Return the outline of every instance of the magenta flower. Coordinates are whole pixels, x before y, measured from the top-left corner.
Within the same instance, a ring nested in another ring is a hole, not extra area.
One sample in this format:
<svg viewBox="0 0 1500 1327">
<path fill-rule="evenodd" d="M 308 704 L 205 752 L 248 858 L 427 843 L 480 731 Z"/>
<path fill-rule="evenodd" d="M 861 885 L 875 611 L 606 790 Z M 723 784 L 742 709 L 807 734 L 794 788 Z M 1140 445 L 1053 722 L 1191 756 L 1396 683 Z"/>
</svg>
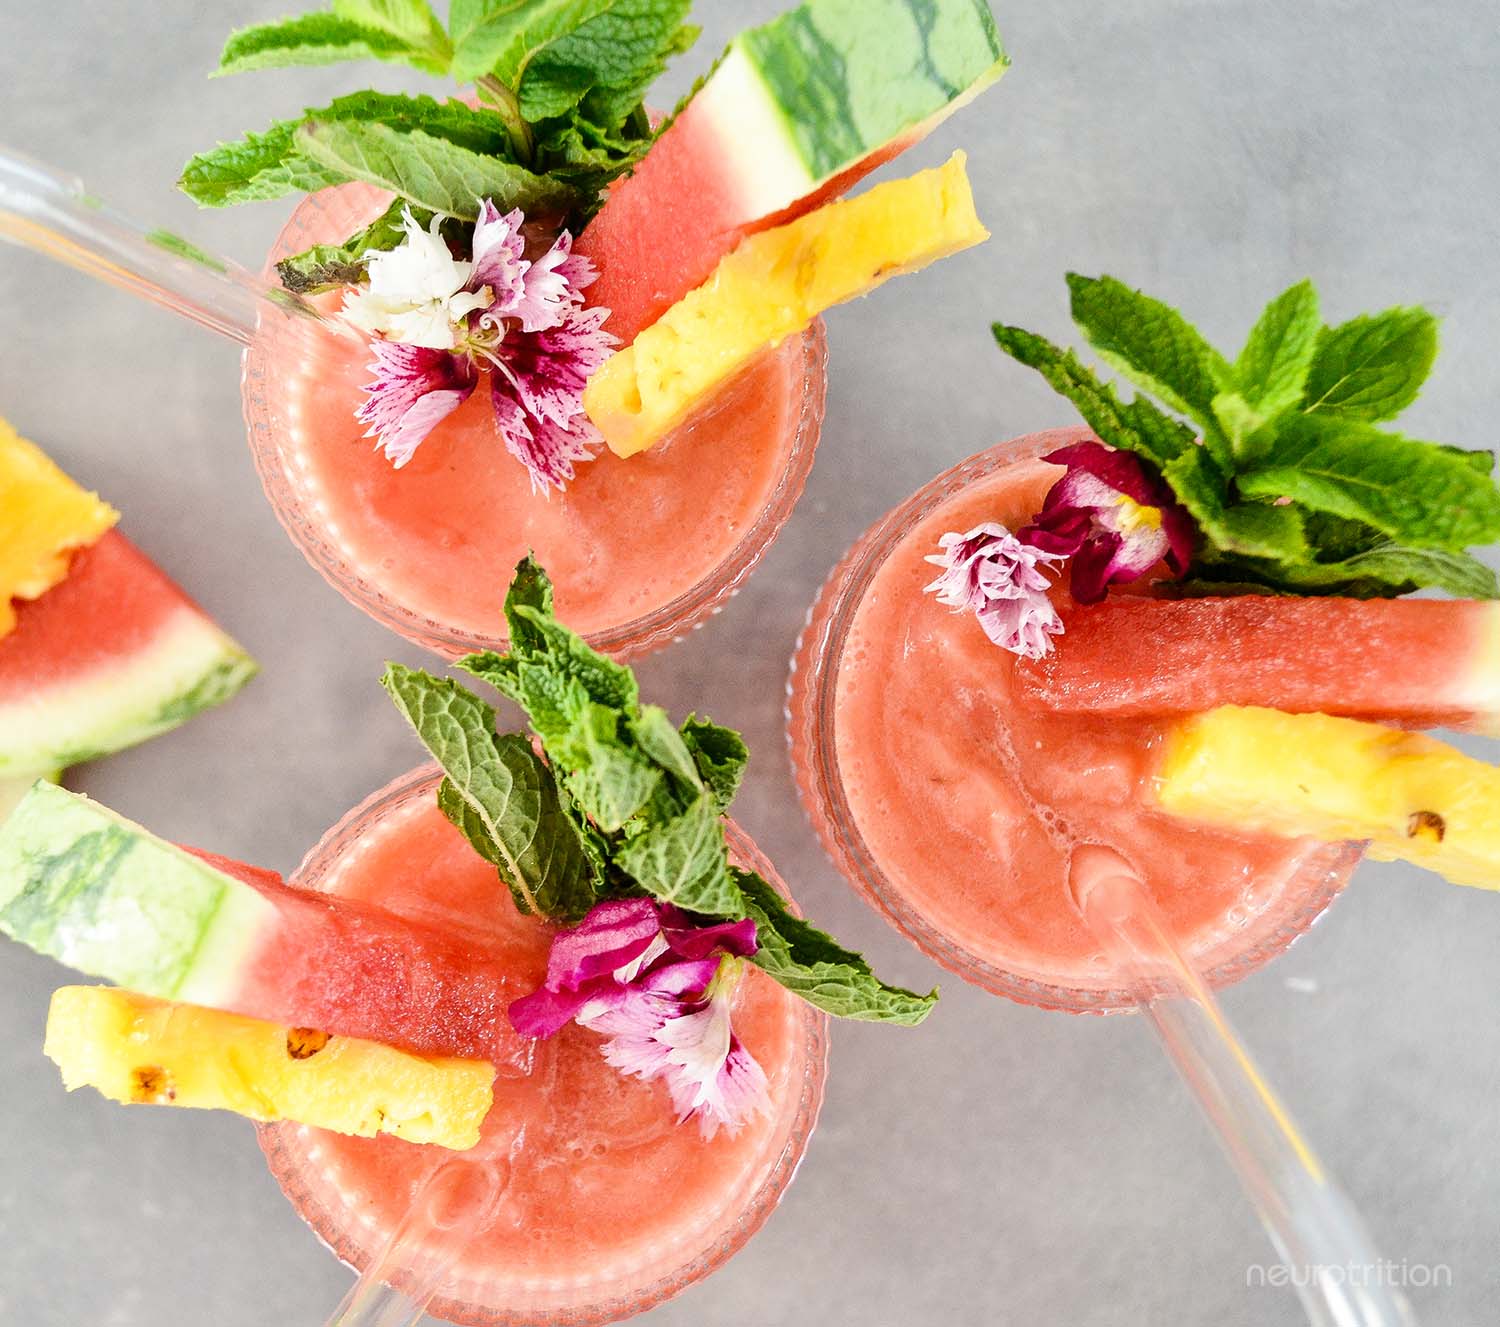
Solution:
<svg viewBox="0 0 1500 1327">
<path fill-rule="evenodd" d="M 345 313 L 350 321 L 374 334 L 374 378 L 356 415 L 398 468 L 406 463 L 434 427 L 472 394 L 482 369 L 489 372 L 495 425 L 508 451 L 527 467 L 534 489 L 562 488 L 574 477 L 576 464 L 592 458 L 600 440 L 582 407 L 583 386 L 617 341 L 602 328 L 608 309 L 583 309 L 583 292 L 597 277 L 590 261 L 571 252 L 572 237 L 564 230 L 546 252 L 529 260 L 522 212 L 500 213 L 490 200 L 482 200 L 468 260 L 453 259 L 435 224 L 425 232 L 406 213 L 406 239 L 395 250 L 369 255 L 370 283 L 345 299 Z"/>
<path fill-rule="evenodd" d="M 1049 491 L 1036 521 L 1018 532 L 1017 537 L 1049 553 L 1072 557 L 1071 594 L 1080 604 L 1100 601 L 1111 583 L 1134 581 L 1162 560 L 1176 576 L 1186 572 L 1195 540 L 1192 520 L 1161 480 L 1149 474 L 1137 456 L 1090 441 L 1078 443 L 1048 454 L 1043 460 L 1068 467 L 1067 472 Z"/>
<path fill-rule="evenodd" d="M 376 360 L 369 366 L 377 377 L 364 388 L 368 395 L 356 412 L 356 419 L 368 425 L 367 436 L 376 436 L 386 456 L 398 470 L 406 464 L 432 429 L 466 400 L 479 378 L 469 359 L 446 351 L 374 338 L 370 344 Z"/>
<path fill-rule="evenodd" d="M 643 897 L 608 901 L 596 905 L 579 926 L 558 933 L 552 943 L 544 986 L 510 1005 L 511 1024 L 524 1036 L 546 1039 L 572 1021 L 605 1035 L 602 1053 L 612 1066 L 646 1081 L 663 1079 L 681 1121 L 696 1117 L 705 1136 L 712 1137 L 721 1126 L 733 1131 L 769 1106 L 765 1073 L 732 1031 L 729 1007 L 746 958 L 757 951 L 756 928 L 753 920 L 698 926 L 679 909 Z"/>
<path fill-rule="evenodd" d="M 947 533 L 940 540 L 941 553 L 925 559 L 944 568 L 942 574 L 924 588 L 954 610 L 975 612 L 988 638 L 997 645 L 1026 658 L 1039 659 L 1051 649 L 1050 636 L 1062 633 L 1063 625 L 1049 596 L 1050 583 L 1043 570 L 1065 560 L 1065 555 L 1026 543 L 997 522 L 985 522 L 965 534 Z"/>
</svg>

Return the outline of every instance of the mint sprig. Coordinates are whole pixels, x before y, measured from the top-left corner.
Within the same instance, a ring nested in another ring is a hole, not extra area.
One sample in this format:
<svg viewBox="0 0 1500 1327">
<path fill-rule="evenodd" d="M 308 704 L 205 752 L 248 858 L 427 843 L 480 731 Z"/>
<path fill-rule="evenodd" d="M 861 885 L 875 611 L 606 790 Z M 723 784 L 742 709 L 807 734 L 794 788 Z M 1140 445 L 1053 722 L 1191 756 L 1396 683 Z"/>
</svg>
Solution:
<svg viewBox="0 0 1500 1327">
<path fill-rule="evenodd" d="M 391 663 L 382 682 L 444 773 L 438 806 L 484 858 L 496 866 L 521 911 L 574 922 L 603 899 L 645 895 L 709 920 L 755 919 L 761 948 L 753 960 L 780 983 L 828 1013 L 850 1018 L 916 1025 L 930 1012 L 938 993 L 921 994 L 881 983 L 862 959 L 792 913 L 768 881 L 730 864 L 722 816 L 743 776 L 748 753 L 739 734 L 694 715 L 675 727 L 661 708 L 642 704 L 633 672 L 596 652 L 555 618 L 551 583 L 540 566 L 529 557 L 518 566 L 505 606 L 512 649 L 467 656 L 456 666 L 496 687 L 525 710 L 545 759 L 520 734 L 496 735 L 493 707 L 454 681 Z"/>
<path fill-rule="evenodd" d="M 1198 526 L 1201 542 L 1184 593 L 1252 588 L 1291 593 L 1387 597 L 1430 586 L 1468 597 L 1500 597 L 1495 574 L 1466 550 L 1500 539 L 1500 503 L 1491 454 L 1421 441 L 1381 427 L 1413 402 L 1432 367 L 1436 351 L 1436 319 L 1421 308 L 1400 307 L 1325 327 L 1313 283 L 1302 281 L 1269 302 L 1234 360 L 1211 346 L 1176 310 L 1114 279 L 1068 275 L 1073 317 L 1099 356 L 1141 390 L 1128 403 L 1071 352 L 1023 329 L 996 323 L 993 334 L 1005 353 L 1036 369 L 1077 408 L 1102 441 L 1151 462 Z"/>
<path fill-rule="evenodd" d="M 363 91 L 195 156 L 186 164 L 179 186 L 203 206 L 224 206 L 362 180 L 387 189 L 416 208 L 472 221 L 476 192 L 500 205 L 557 217 L 576 230 L 594 214 L 605 186 L 632 168 L 656 138 L 643 104 L 647 90 L 673 56 L 689 48 L 699 31 L 685 21 L 692 0 L 453 0 L 446 29 L 426 0 L 333 0 L 331 8 L 232 32 L 221 54 L 218 74 L 364 60 L 399 63 L 470 86 L 480 105 Z M 298 289 L 315 289 L 350 270 L 342 255 L 309 252 L 290 260 Z M 327 249 L 364 252 L 399 243 L 398 227 L 365 231 Z"/>
</svg>

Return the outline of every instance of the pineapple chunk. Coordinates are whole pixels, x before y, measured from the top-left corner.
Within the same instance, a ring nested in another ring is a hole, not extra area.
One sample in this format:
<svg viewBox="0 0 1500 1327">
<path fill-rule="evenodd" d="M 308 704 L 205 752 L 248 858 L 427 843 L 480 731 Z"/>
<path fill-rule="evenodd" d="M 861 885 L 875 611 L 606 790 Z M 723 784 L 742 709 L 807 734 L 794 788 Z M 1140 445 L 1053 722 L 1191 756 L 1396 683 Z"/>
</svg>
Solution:
<svg viewBox="0 0 1500 1327">
<path fill-rule="evenodd" d="M 1192 819 L 1298 837 L 1369 841 L 1368 855 L 1379 860 L 1408 860 L 1458 883 L 1500 889 L 1500 769 L 1468 757 L 1435 738 L 1355 720 L 1318 714 L 1290 714 L 1263 708 L 1220 707 L 1173 726 L 1158 773 L 1157 797 L 1165 810 Z"/>
<path fill-rule="evenodd" d="M 16 620 L 12 599 L 35 599 L 66 577 L 72 552 L 93 543 L 117 522 L 119 514 L 95 495 L 78 486 L 34 444 L 21 437 L 7 422 L 0 418 L 0 638 L 12 631 Z"/>
<path fill-rule="evenodd" d="M 493 1067 L 484 1061 L 420 1057 L 375 1042 L 275 1024 L 215 1010 L 164 1001 L 109 987 L 72 986 L 58 989 L 52 997 L 43 1050 L 60 1068 L 68 1091 L 88 1084 L 116 1102 L 229 1110 L 259 1121 L 290 1120 L 342 1133 L 368 1137 L 386 1132 L 411 1142 L 466 1149 L 475 1145 L 492 1100 Z"/>
<path fill-rule="evenodd" d="M 761 352 L 802 330 L 823 310 L 871 291 L 890 277 L 914 271 L 989 237 L 976 215 L 962 152 L 956 152 L 944 166 L 879 185 L 856 197 L 827 204 L 800 219 L 749 237 L 720 262 L 711 278 L 682 299 L 595 372 L 584 391 L 584 408 L 614 453 L 626 457 L 651 447 L 682 421 L 698 403 Z"/>
</svg>

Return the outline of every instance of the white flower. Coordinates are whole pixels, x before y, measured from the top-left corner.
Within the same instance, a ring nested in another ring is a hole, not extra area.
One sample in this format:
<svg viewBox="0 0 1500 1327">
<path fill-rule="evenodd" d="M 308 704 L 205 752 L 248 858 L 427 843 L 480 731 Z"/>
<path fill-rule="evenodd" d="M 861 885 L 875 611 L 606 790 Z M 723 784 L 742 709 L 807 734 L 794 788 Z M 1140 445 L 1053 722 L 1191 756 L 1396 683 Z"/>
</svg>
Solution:
<svg viewBox="0 0 1500 1327">
<path fill-rule="evenodd" d="M 466 290 L 474 264 L 453 257 L 439 231 L 443 218 L 435 216 L 425 232 L 405 207 L 401 222 L 407 238 L 395 248 L 366 255 L 368 284 L 345 297 L 344 315 L 359 328 L 405 344 L 439 350 L 452 350 L 457 346 L 469 313 L 489 308 L 494 296 L 486 286 L 477 291 Z"/>
</svg>

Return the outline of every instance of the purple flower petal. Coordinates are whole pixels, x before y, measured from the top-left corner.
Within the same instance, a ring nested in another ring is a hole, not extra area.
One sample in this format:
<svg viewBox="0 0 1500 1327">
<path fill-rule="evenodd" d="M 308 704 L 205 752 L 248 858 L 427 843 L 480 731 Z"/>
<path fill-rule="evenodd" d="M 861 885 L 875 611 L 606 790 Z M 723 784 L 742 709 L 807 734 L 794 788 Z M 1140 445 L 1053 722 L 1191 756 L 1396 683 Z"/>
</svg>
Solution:
<svg viewBox="0 0 1500 1327">
<path fill-rule="evenodd" d="M 509 1020 L 517 1032 L 526 1037 L 544 1039 L 554 1035 L 577 1016 L 579 1012 L 597 993 L 586 988 L 563 992 L 544 986 L 512 1002 L 508 1008 Z"/>
<path fill-rule="evenodd" d="M 748 957 L 758 950 L 756 923 L 750 919 L 707 926 L 694 926 L 674 907 L 669 913 L 675 913 L 683 921 L 679 923 L 669 915 L 663 918 L 663 932 L 666 942 L 673 952 L 686 959 L 703 958 L 717 948 L 735 956 Z"/>
<path fill-rule="evenodd" d="M 472 394 L 478 373 L 466 359 L 442 350 L 376 339 L 370 343 L 376 360 L 369 366 L 376 377 L 362 389 L 368 394 L 356 412 L 356 418 L 368 426 L 366 436 L 377 437 L 385 455 L 398 469 L 404 466 L 435 426 L 455 410 Z"/>
<path fill-rule="evenodd" d="M 645 898 L 598 903 L 579 926 L 556 933 L 544 987 L 510 1004 L 510 1023 L 525 1036 L 549 1037 L 572 1020 L 603 1035 L 603 1058 L 626 1074 L 665 1082 L 680 1118 L 698 1117 L 702 1131 L 710 1137 L 721 1127 L 735 1129 L 769 1102 L 764 1073 L 734 1035 L 729 1021 L 733 992 L 741 975 L 744 956 L 756 951 L 756 934 L 753 920 L 695 926 L 687 913 Z"/>
<path fill-rule="evenodd" d="M 473 267 L 469 277 L 468 288 L 476 291 L 485 286 L 490 287 L 496 305 L 501 307 L 522 297 L 526 272 L 530 265 L 524 257 L 525 241 L 521 231 L 525 216 L 519 209 L 502 215 L 491 200 L 483 200 L 473 234 L 472 249 Z"/>
<path fill-rule="evenodd" d="M 964 534 L 948 533 L 940 541 L 941 553 L 925 559 L 944 568 L 944 572 L 924 588 L 956 611 L 974 612 L 990 641 L 1022 657 L 1039 658 L 1050 650 L 1050 638 L 1064 629 L 1050 598 L 1046 569 L 1065 560 L 1065 554 L 1028 543 L 996 522 L 986 522 Z"/>
<path fill-rule="evenodd" d="M 506 367 L 514 383 L 518 399 L 530 416 L 564 425 L 583 413 L 582 394 L 589 377 L 606 359 L 617 340 L 601 329 L 609 310 L 599 309 L 571 310 L 560 323 L 533 334 L 522 333 L 509 339 L 502 345 Z"/>
<path fill-rule="evenodd" d="M 593 266 L 584 258 L 571 258 L 572 236 L 564 230 L 549 251 L 529 264 L 524 274 L 522 288 L 517 299 L 503 312 L 519 320 L 522 331 L 527 333 L 543 331 L 557 326 L 564 321 L 571 309 L 583 302 L 582 289 L 594 280 Z"/>
<path fill-rule="evenodd" d="M 1043 457 L 1043 461 L 1067 467 L 1068 473 L 1065 480 L 1077 474 L 1092 475 L 1117 492 L 1125 495 L 1142 504 L 1160 506 L 1171 500 L 1171 493 L 1164 485 L 1148 476 L 1140 460 L 1132 453 L 1110 448 L 1093 441 L 1082 441 L 1054 451 Z"/>
<path fill-rule="evenodd" d="M 534 490 L 562 489 L 575 475 L 576 464 L 593 458 L 602 441 L 583 410 L 582 394 L 588 379 L 619 342 L 601 328 L 609 309 L 583 309 L 583 290 L 597 278 L 592 263 L 572 252 L 572 236 L 563 230 L 540 257 L 528 261 L 524 214 L 518 209 L 502 214 L 491 199 L 481 199 L 468 260 L 457 261 L 447 249 L 436 220 L 429 234 L 406 215 L 404 243 L 378 256 L 382 289 L 371 288 L 350 299 L 362 325 L 391 339 L 373 341 L 376 375 L 357 414 L 397 467 L 406 464 L 429 432 L 471 394 L 481 366 L 491 370 L 495 424 L 508 450 L 528 468 Z"/>
<path fill-rule="evenodd" d="M 1050 453 L 1043 459 L 1068 467 L 1064 476 L 1053 485 L 1035 522 L 1019 531 L 1018 537 L 1037 546 L 1073 554 L 1071 592 L 1080 604 L 1102 600 L 1110 584 L 1138 579 L 1163 559 L 1174 574 L 1185 573 L 1192 554 L 1194 531 L 1190 516 L 1176 502 L 1170 489 L 1148 470 L 1137 456 L 1092 442 L 1082 442 Z"/>
<path fill-rule="evenodd" d="M 498 371 L 492 374 L 491 397 L 496 425 L 509 452 L 524 464 L 530 473 L 533 492 L 553 487 L 560 490 L 575 476 L 575 464 L 592 459 L 601 439 L 586 417 L 578 416 L 566 428 L 548 420 L 531 418 L 513 395 L 513 385 Z"/>
<path fill-rule="evenodd" d="M 605 975 L 625 966 L 639 957 L 661 932 L 656 906 L 649 898 L 607 900 L 595 906 L 579 926 L 560 931 L 553 939 L 548 961 L 546 985 L 560 991 L 573 991 L 592 978 Z"/>
</svg>

